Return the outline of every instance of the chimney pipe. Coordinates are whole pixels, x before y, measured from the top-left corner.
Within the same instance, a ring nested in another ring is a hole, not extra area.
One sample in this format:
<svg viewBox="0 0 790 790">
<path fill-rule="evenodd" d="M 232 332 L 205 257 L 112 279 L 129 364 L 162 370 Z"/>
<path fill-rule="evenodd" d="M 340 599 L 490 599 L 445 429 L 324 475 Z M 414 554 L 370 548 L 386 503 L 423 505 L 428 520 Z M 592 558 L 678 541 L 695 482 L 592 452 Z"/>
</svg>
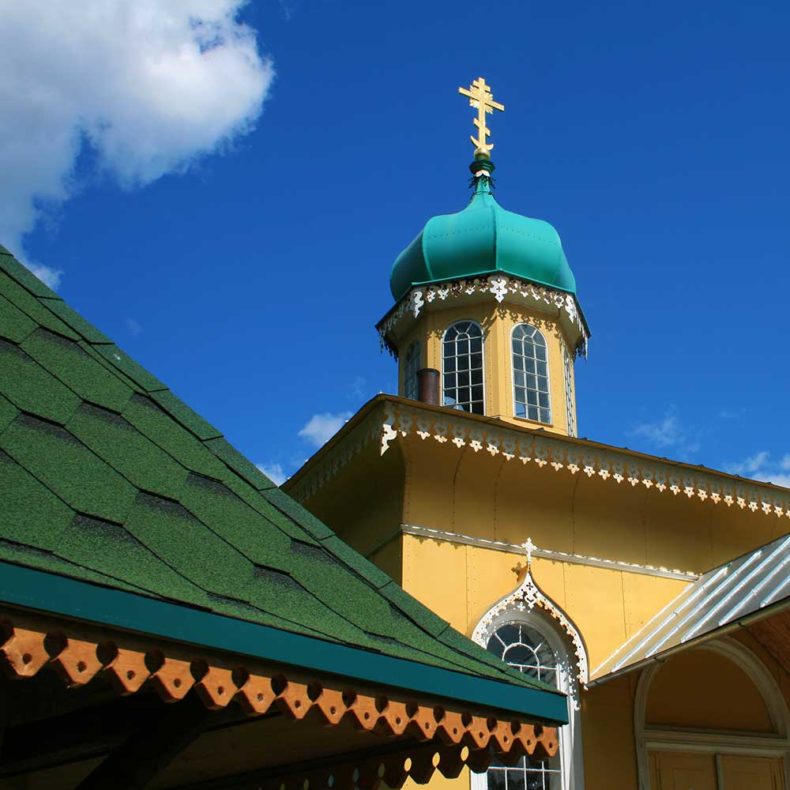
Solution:
<svg viewBox="0 0 790 790">
<path fill-rule="evenodd" d="M 418 395 L 418 400 L 425 403 L 435 405 L 439 405 L 439 370 L 431 368 L 424 368 L 417 371 Z"/>
</svg>

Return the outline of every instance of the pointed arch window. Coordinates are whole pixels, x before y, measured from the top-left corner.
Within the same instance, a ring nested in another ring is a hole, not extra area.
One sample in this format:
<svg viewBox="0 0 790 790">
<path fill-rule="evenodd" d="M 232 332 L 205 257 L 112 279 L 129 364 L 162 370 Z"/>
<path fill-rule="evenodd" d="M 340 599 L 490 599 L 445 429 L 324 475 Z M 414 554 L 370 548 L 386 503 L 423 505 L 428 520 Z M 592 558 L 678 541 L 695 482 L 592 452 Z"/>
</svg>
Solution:
<svg viewBox="0 0 790 790">
<path fill-rule="evenodd" d="M 446 330 L 443 340 L 443 405 L 478 414 L 484 414 L 483 334 L 480 327 L 475 321 L 466 320 L 455 323 Z"/>
<path fill-rule="evenodd" d="M 418 400 L 418 385 L 417 374 L 420 367 L 420 347 L 418 342 L 414 341 L 409 346 L 406 353 L 404 361 L 404 380 L 404 396 L 409 399 Z"/>
<path fill-rule="evenodd" d="M 576 629 L 554 603 L 542 593 L 528 573 L 518 588 L 493 606 L 483 617 L 474 630 L 473 640 L 516 669 L 553 686 L 568 695 L 569 723 L 559 729 L 559 750 L 553 758 L 538 760 L 526 755 L 513 766 L 494 760 L 485 774 L 473 774 L 471 790 L 563 790 L 580 790 L 583 786 L 583 758 L 579 696 L 581 683 L 586 679 L 586 652 Z"/>
<path fill-rule="evenodd" d="M 551 423 L 551 411 L 549 393 L 549 381 L 547 345 L 543 335 L 537 328 L 527 324 L 519 324 L 514 329 L 512 335 L 513 380 L 514 384 L 514 412 L 516 416 L 544 423 Z"/>
</svg>

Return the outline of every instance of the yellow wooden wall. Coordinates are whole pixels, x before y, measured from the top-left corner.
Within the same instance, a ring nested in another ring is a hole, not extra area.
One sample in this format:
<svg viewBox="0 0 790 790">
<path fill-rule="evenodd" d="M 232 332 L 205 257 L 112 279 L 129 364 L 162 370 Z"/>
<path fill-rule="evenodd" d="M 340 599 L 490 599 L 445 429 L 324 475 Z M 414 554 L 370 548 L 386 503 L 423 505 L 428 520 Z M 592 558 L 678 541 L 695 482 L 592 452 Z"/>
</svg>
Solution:
<svg viewBox="0 0 790 790">
<path fill-rule="evenodd" d="M 404 374 L 406 351 L 413 342 L 419 342 L 421 366 L 442 370 L 442 337 L 447 328 L 458 320 L 474 320 L 481 326 L 484 336 L 484 362 L 485 414 L 515 424 L 528 425 L 568 435 L 563 348 L 568 349 L 572 360 L 573 353 L 558 321 L 536 310 L 528 310 L 506 302 L 496 305 L 487 300 L 481 303 L 425 311 L 399 345 L 399 393 L 405 393 Z M 512 368 L 511 338 L 514 327 L 520 323 L 529 323 L 541 331 L 547 343 L 552 421 L 546 424 L 514 416 L 514 394 Z M 571 365 L 571 391 L 575 400 L 575 379 Z"/>
</svg>

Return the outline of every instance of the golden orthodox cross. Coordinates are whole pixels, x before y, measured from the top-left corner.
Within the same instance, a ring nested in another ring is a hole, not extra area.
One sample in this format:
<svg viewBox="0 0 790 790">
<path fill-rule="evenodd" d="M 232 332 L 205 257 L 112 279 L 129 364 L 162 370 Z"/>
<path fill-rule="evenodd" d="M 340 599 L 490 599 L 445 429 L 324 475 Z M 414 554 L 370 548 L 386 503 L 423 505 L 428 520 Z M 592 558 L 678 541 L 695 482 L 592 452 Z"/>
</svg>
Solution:
<svg viewBox="0 0 790 790">
<path fill-rule="evenodd" d="M 493 144 L 486 142 L 490 132 L 486 124 L 486 114 L 493 114 L 493 110 L 504 111 L 504 105 L 494 101 L 490 86 L 486 84 L 485 79 L 481 77 L 474 80 L 469 88 L 458 87 L 459 93 L 469 98 L 470 106 L 478 110 L 478 117 L 474 119 L 474 123 L 478 130 L 477 137 L 470 135 L 470 140 L 476 146 L 475 153 L 488 155 L 493 148 Z"/>
</svg>

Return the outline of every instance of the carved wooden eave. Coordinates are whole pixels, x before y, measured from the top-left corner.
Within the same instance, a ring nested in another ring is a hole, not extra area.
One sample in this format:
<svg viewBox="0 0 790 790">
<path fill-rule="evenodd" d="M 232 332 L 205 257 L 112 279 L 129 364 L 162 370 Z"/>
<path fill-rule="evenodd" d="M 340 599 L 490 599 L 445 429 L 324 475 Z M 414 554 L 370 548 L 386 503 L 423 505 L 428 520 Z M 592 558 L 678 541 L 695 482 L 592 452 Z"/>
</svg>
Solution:
<svg viewBox="0 0 790 790">
<path fill-rule="evenodd" d="M 436 771 L 446 777 L 457 777 L 465 765 L 476 771 L 485 770 L 493 757 L 511 762 L 526 754 L 539 758 L 557 753 L 557 728 L 497 716 L 496 711 L 456 709 L 439 699 L 420 698 L 382 687 L 369 687 L 343 678 L 259 662 L 240 656 L 220 655 L 195 647 L 3 606 L 0 611 L 0 665 L 12 679 L 29 683 L 46 671 L 54 671 L 64 685 L 75 690 L 92 682 L 107 681 L 117 695 L 126 696 L 153 689 L 165 702 L 178 704 L 197 699 L 209 712 L 237 708 L 239 718 L 258 717 L 262 722 L 277 714 L 294 723 L 303 723 L 306 744 L 314 744 L 316 729 L 342 727 L 349 733 L 369 733 L 363 750 L 337 760 L 325 755 L 318 765 L 303 761 L 299 768 L 276 767 L 276 753 L 265 752 L 275 759 L 275 769 L 256 778 L 256 786 L 293 790 L 305 788 L 401 787 L 408 778 L 425 784 Z"/>
<path fill-rule="evenodd" d="M 384 455 L 399 441 L 415 436 L 420 441 L 440 444 L 450 452 L 471 451 L 539 469 L 548 474 L 579 475 L 600 480 L 611 486 L 641 487 L 665 496 L 700 500 L 713 507 L 739 508 L 774 518 L 790 519 L 790 492 L 785 488 L 596 442 L 513 425 L 494 418 L 470 414 L 388 395 L 379 395 L 367 403 L 325 447 L 313 456 L 283 487 L 289 494 L 305 502 L 373 440 L 379 443 L 379 454 Z"/>
<path fill-rule="evenodd" d="M 578 302 L 573 294 L 542 286 L 514 277 L 498 274 L 487 277 L 458 280 L 412 288 L 377 324 L 381 345 L 394 355 L 397 354 L 396 339 L 403 336 L 424 311 L 449 303 L 477 303 L 489 301 L 500 307 L 506 302 L 543 312 L 555 313 L 578 355 L 586 356 L 590 333 Z"/>
</svg>

